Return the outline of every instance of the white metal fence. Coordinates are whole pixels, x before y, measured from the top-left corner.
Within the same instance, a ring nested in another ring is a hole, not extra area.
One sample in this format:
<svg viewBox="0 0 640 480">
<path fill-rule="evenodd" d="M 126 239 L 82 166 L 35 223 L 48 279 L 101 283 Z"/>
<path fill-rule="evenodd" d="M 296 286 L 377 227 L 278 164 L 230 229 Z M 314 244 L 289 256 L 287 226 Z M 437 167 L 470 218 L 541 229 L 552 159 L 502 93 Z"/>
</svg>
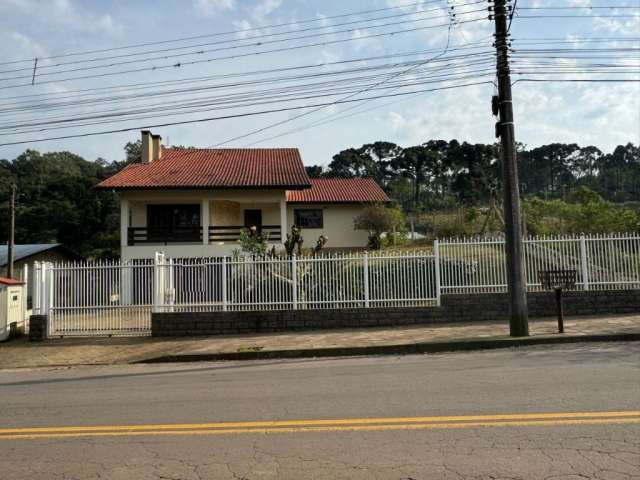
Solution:
<svg viewBox="0 0 640 480">
<path fill-rule="evenodd" d="M 540 271 L 565 269 L 576 270 L 577 276 L 577 288 L 583 290 L 594 290 L 628 288 L 640 288 L 640 236 L 633 234 L 619 234 L 615 235 L 531 237 L 523 241 L 524 247 L 524 267 L 528 291 L 538 291 L 542 289 L 538 276 Z M 504 239 L 452 239 L 435 243 L 440 252 L 441 288 L 442 293 L 484 293 L 505 292 L 507 288 Z"/>
<path fill-rule="evenodd" d="M 421 252 L 337 254 L 318 257 L 282 258 L 201 258 L 169 259 L 159 252 L 154 260 L 131 262 L 105 261 L 86 263 L 40 264 L 36 266 L 35 312 L 49 315 L 49 336 L 144 335 L 150 332 L 152 311 L 164 312 L 181 311 L 247 311 L 409 306 L 434 306 L 437 302 L 435 261 L 433 254 Z"/>
<path fill-rule="evenodd" d="M 393 307 L 438 305 L 442 294 L 506 292 L 505 248 L 503 239 L 452 239 L 434 242 L 434 252 L 384 252 L 324 255 L 317 257 L 283 258 L 203 258 L 169 259 L 159 252 L 154 259 L 124 262 L 106 261 L 83 263 L 36 264 L 34 283 L 34 313 L 48 314 L 50 336 L 131 335 L 149 335 L 152 311 L 241 311 Z M 542 270 L 576 269 L 579 289 L 640 288 L 640 237 L 635 235 L 613 235 L 609 236 L 530 238 L 524 241 L 526 279 L 529 291 L 541 290 L 537 274 Z"/>
<path fill-rule="evenodd" d="M 170 283 L 171 294 L 159 309 L 166 310 L 236 310 L 316 309 L 331 308 L 427 305 L 434 303 L 436 298 L 433 255 L 417 252 L 410 253 L 338 254 L 318 257 L 266 258 L 225 258 L 172 260 L 161 262 L 161 273 Z"/>
</svg>

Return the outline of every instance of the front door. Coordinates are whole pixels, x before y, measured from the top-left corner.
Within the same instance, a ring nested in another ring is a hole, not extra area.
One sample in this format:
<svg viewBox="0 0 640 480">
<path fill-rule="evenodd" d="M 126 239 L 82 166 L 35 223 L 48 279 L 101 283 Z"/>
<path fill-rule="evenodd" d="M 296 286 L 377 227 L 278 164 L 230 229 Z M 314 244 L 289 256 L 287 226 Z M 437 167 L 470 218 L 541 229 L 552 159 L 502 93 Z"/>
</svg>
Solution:
<svg viewBox="0 0 640 480">
<path fill-rule="evenodd" d="M 262 226 L 262 211 L 259 209 L 245 209 L 244 212 L 244 226 L 249 228 L 256 227 L 256 231 L 260 233 Z"/>
</svg>

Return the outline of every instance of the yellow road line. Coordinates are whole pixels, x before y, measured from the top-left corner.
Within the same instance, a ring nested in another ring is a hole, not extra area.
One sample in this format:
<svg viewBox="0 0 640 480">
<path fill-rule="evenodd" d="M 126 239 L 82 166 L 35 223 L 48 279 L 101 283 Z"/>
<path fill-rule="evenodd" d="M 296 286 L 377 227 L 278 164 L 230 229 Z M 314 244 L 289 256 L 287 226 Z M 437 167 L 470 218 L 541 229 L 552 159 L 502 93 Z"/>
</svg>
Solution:
<svg viewBox="0 0 640 480">
<path fill-rule="evenodd" d="M 362 418 L 340 419 L 305 420 L 263 421 L 237 422 L 225 422 L 190 424 L 167 424 L 96 426 L 70 426 L 48 427 L 10 428 L 0 429 L 0 434 L 13 433 L 62 432 L 89 431 L 105 431 L 124 430 L 128 431 L 147 430 L 164 430 L 234 428 L 241 427 L 245 428 L 332 425 L 346 425 L 404 423 L 416 423 L 462 421 L 518 420 L 543 419 L 592 418 L 608 417 L 606 418 L 640 416 L 640 411 L 612 411 L 610 412 L 577 412 L 555 413 L 503 414 L 487 415 L 455 416 L 409 417 L 387 418 Z"/>
<path fill-rule="evenodd" d="M 208 428 L 201 424 L 195 424 L 196 428 L 185 427 L 181 430 L 159 428 L 164 425 L 139 425 L 110 427 L 62 427 L 45 430 L 36 428 L 32 429 L 6 429 L 0 435 L 0 440 L 15 439 L 57 438 L 78 437 L 113 436 L 170 435 L 212 435 L 254 433 L 287 433 L 325 431 L 361 431 L 439 429 L 520 426 L 596 425 L 601 424 L 640 424 L 640 412 L 610 412 L 609 416 L 603 412 L 593 412 L 599 415 L 583 413 L 556 414 L 556 418 L 544 420 L 525 420 L 526 417 L 537 418 L 530 415 L 518 417 L 513 415 L 495 416 L 441 417 L 420 417 L 430 419 L 439 419 L 441 422 L 417 422 L 417 418 L 406 419 L 416 423 L 399 422 L 400 419 L 371 419 L 259 422 L 218 423 Z M 229 428 L 233 425 L 247 425 L 251 428 Z M 473 421 L 475 418 L 488 418 L 492 421 Z M 500 417 L 518 418 L 514 420 L 500 420 Z M 446 423 L 442 422 L 452 418 L 459 419 Z M 270 424 L 259 427 L 255 424 Z M 548 414 L 541 414 L 548 418 Z M 578 418 L 588 416 L 592 418 Z"/>
<path fill-rule="evenodd" d="M 238 434 L 257 434 L 320 432 L 363 431 L 416 430 L 477 428 L 484 427 L 519 427 L 580 425 L 619 424 L 640 424 L 640 418 L 616 418 L 612 419 L 590 419 L 523 421 L 438 423 L 414 424 L 382 425 L 322 426 L 241 429 L 185 430 L 171 431 L 166 430 L 156 431 L 122 431 L 51 433 L 0 435 L 0 440 L 63 438 L 84 437 L 141 436 L 175 435 L 184 436 L 221 435 Z"/>
</svg>

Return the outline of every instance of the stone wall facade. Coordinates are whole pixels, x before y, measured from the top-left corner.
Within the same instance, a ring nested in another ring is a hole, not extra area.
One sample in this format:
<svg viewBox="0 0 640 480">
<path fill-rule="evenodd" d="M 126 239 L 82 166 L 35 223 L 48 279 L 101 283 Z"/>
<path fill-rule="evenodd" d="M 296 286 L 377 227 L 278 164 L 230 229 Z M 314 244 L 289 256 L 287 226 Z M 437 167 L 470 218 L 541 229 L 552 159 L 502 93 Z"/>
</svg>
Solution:
<svg viewBox="0 0 640 480">
<path fill-rule="evenodd" d="M 48 323 L 48 319 L 47 315 L 31 315 L 29 319 L 29 341 L 42 341 L 46 339 L 48 335 L 47 329 Z"/>
<path fill-rule="evenodd" d="M 152 318 L 152 336 L 179 336 L 212 335 L 321 329 L 398 326 L 452 322 L 470 322 L 508 319 L 508 299 L 506 294 L 470 294 L 466 295 L 443 295 L 440 307 L 377 308 L 363 309 L 292 310 L 251 312 L 187 312 L 153 313 Z M 640 290 L 610 290 L 606 291 L 580 291 L 566 292 L 564 296 L 564 312 L 566 316 L 635 313 L 640 312 Z M 555 297 L 553 292 L 537 292 L 528 294 L 529 312 L 530 317 L 547 317 L 556 315 Z"/>
</svg>

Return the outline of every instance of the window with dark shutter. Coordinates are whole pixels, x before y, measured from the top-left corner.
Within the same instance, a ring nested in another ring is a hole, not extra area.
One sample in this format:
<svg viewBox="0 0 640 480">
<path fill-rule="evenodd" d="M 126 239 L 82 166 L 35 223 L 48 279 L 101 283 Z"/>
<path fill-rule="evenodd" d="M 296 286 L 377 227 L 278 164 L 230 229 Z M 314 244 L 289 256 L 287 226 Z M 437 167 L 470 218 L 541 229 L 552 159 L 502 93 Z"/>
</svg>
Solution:
<svg viewBox="0 0 640 480">
<path fill-rule="evenodd" d="M 323 209 L 295 209 L 294 212 L 294 221 L 295 225 L 301 228 L 308 228 L 306 229 L 315 228 L 323 228 Z"/>
</svg>

